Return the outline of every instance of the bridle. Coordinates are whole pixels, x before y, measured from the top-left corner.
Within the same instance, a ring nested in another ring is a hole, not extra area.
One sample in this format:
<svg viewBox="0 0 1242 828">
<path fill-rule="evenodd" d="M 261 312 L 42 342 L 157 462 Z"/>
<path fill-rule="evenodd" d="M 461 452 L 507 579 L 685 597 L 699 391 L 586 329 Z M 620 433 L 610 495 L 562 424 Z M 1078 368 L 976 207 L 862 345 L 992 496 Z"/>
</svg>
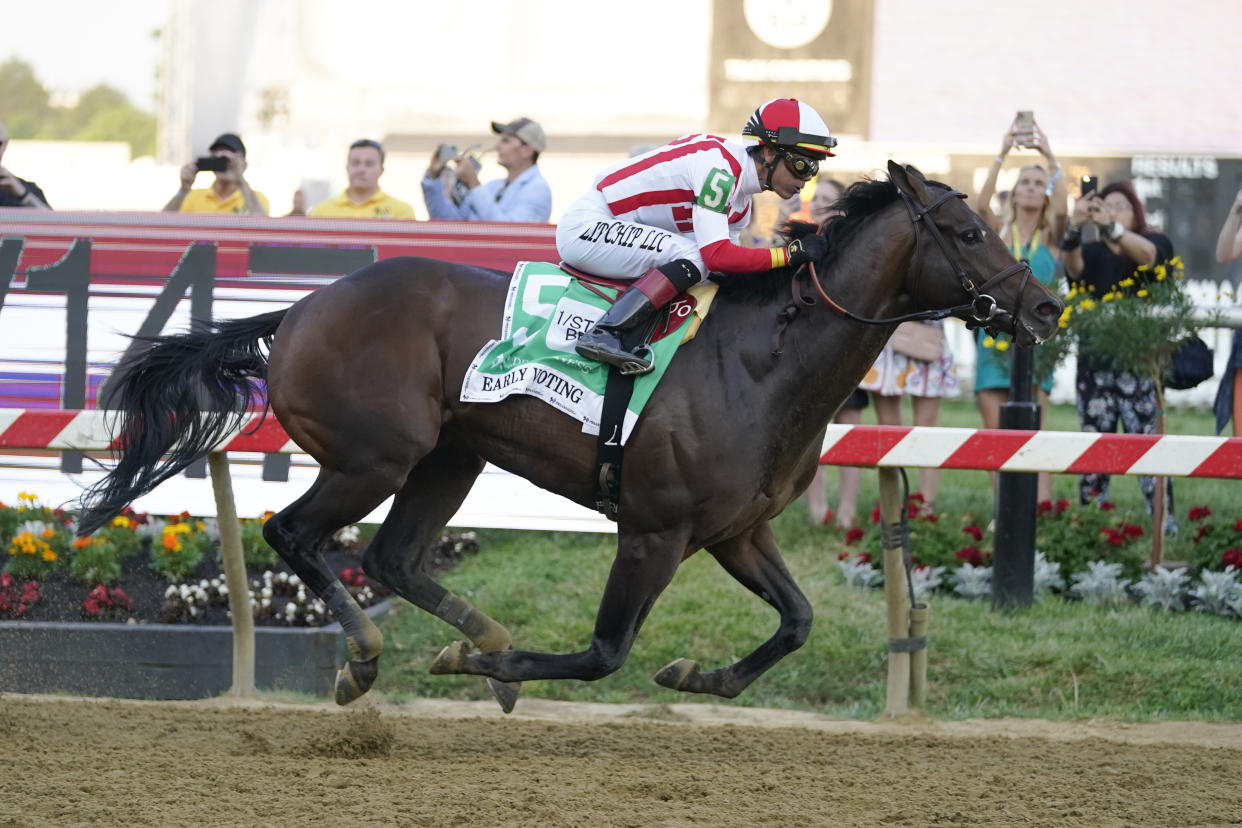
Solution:
<svg viewBox="0 0 1242 828">
<path fill-rule="evenodd" d="M 880 325 L 917 320 L 937 320 L 951 316 L 968 314 L 967 328 L 981 327 L 990 333 L 995 333 L 995 325 L 1006 317 L 1016 322 L 1024 290 L 1033 274 L 1027 261 L 1018 261 L 1002 270 L 980 285 L 976 284 L 953 253 L 938 227 L 929 218 L 930 213 L 952 198 L 966 198 L 965 193 L 952 189 L 947 189 L 925 207 L 903 190 L 898 190 L 915 229 L 915 249 L 913 261 L 922 263 L 920 252 L 924 235 L 918 229 L 925 228 L 950 264 L 963 291 L 969 296 L 971 301 L 963 305 L 884 318 L 871 318 L 858 315 L 841 306 L 826 293 L 820 281 L 813 262 L 807 265 L 811 280 L 820 296 L 829 306 L 848 318 L 865 324 Z M 1020 272 L 1022 277 L 1011 311 L 1001 308 L 995 299 L 986 291 Z M 922 274 L 921 268 L 914 276 L 912 293 L 917 294 Z"/>
</svg>

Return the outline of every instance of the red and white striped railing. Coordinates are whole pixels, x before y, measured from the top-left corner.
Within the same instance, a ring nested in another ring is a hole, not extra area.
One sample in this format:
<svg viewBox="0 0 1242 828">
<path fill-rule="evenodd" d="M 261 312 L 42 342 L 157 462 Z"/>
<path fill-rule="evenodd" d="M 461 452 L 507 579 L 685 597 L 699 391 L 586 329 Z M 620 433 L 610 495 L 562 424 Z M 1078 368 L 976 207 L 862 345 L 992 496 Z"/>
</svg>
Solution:
<svg viewBox="0 0 1242 828">
<path fill-rule="evenodd" d="M 1242 478 L 1242 438 L 1166 435 L 1097 434 L 1080 432 L 997 430 L 931 427 L 853 426 L 830 424 L 821 463 L 873 467 L 918 467 L 1078 474 L 1088 472 L 1195 477 Z M 105 451 L 112 446 L 111 420 L 107 412 L 92 410 L 0 409 L 0 448 Z M 256 414 L 217 447 L 222 451 L 293 453 L 300 452 L 270 413 L 265 419 Z"/>
<path fill-rule="evenodd" d="M 1097 473 L 1191 477 L 1242 478 L 1242 438 L 1165 435 L 1103 434 L 1082 432 L 998 430 L 932 427 L 856 426 L 830 424 L 820 463 L 872 467 L 909 467 L 979 469 L 1020 472 Z"/>
</svg>

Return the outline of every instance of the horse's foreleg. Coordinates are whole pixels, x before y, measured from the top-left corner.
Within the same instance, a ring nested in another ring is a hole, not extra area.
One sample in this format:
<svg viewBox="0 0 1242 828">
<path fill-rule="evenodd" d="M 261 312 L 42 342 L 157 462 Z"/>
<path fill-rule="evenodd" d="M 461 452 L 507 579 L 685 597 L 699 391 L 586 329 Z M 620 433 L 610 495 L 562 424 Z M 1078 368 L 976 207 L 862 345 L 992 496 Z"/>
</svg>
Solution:
<svg viewBox="0 0 1242 828">
<path fill-rule="evenodd" d="M 765 523 L 741 535 L 707 549 L 710 553 L 740 583 L 773 606 L 780 613 L 780 623 L 776 633 L 751 653 L 733 665 L 708 673 L 702 673 L 699 664 L 687 659 L 678 659 L 660 670 L 655 677 L 656 682 L 664 686 L 688 692 L 706 693 L 732 698 L 783 657 L 803 645 L 811 629 L 812 608 L 784 564 L 769 524 Z"/>
<path fill-rule="evenodd" d="M 370 576 L 416 606 L 442 619 L 467 636 L 476 648 L 484 652 L 508 650 L 512 642 L 506 628 L 435 581 L 424 571 L 427 554 L 443 527 L 464 501 L 484 465 L 477 454 L 459 446 L 443 443 L 415 465 L 395 499 L 391 510 L 364 554 L 363 569 Z M 520 689 L 520 684 L 505 685 L 494 681 L 488 685 L 506 713 L 512 711 Z"/>
<path fill-rule="evenodd" d="M 362 519 L 396 488 L 395 475 L 376 470 L 367 473 L 345 474 L 323 468 L 310 490 L 288 507 L 270 518 L 264 526 L 264 537 L 312 592 L 322 600 L 343 629 L 352 658 L 339 672 L 336 680 L 335 697 L 338 704 L 346 704 L 367 692 L 378 673 L 377 659 L 382 649 L 382 634 L 327 565 L 320 550 L 327 537 L 342 527 Z"/>
<path fill-rule="evenodd" d="M 516 650 L 470 654 L 462 644 L 449 645 L 432 664 L 432 673 L 459 673 L 488 676 L 505 682 L 566 678 L 596 680 L 616 671 L 624 663 L 639 629 L 655 601 L 670 581 L 682 558 L 687 540 L 684 530 L 675 532 L 621 538 L 596 619 L 592 641 L 588 649 L 577 653 L 559 654 Z"/>
</svg>

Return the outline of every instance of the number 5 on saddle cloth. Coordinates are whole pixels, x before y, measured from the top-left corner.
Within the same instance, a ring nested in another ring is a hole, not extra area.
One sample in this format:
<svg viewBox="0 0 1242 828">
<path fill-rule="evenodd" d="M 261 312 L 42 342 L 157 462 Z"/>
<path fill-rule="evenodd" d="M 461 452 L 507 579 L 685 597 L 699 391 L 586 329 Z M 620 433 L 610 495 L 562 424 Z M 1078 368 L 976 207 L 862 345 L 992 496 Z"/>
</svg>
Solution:
<svg viewBox="0 0 1242 828">
<path fill-rule="evenodd" d="M 497 402 L 516 392 L 537 397 L 581 422 L 583 433 L 601 435 L 600 446 L 615 454 L 605 476 L 614 477 L 613 496 L 598 498 L 597 508 L 612 519 L 616 517 L 616 486 L 619 482 L 619 453 L 680 343 L 691 338 L 709 308 L 717 287 L 713 282 L 698 285 L 669 305 L 667 314 L 659 316 L 649 342 L 655 367 L 650 373 L 627 378 L 632 388 L 628 401 L 622 403 L 611 427 L 603 428 L 605 400 L 609 387 L 609 366 L 579 356 L 574 349 L 577 338 L 587 331 L 608 307 L 623 284 L 584 275 L 576 279 L 567 270 L 543 262 L 519 262 L 511 282 L 498 338 L 487 343 L 477 354 L 465 376 L 460 396 L 461 402 Z"/>
</svg>

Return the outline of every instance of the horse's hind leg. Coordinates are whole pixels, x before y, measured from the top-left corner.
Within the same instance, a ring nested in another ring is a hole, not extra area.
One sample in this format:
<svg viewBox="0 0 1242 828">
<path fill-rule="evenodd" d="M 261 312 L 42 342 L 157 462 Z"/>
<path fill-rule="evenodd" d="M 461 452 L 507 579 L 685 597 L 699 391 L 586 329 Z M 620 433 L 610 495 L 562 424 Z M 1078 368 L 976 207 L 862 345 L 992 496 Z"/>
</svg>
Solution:
<svg viewBox="0 0 1242 828">
<path fill-rule="evenodd" d="M 367 691 L 377 675 L 377 659 L 382 647 L 382 635 L 328 566 L 321 553 L 322 546 L 329 536 L 342 527 L 361 520 L 401 484 L 396 469 L 346 473 L 322 468 L 310 490 L 292 504 L 270 518 L 264 526 L 264 537 L 309 589 L 325 603 L 332 615 L 342 627 L 353 659 L 342 668 L 337 677 L 335 695 L 338 704 L 347 704 Z"/>
<path fill-rule="evenodd" d="M 481 652 L 509 650 L 511 637 L 504 627 L 451 592 L 428 575 L 425 568 L 427 554 L 443 527 L 464 501 L 484 464 L 476 453 L 443 440 L 434 451 L 419 461 L 398 493 L 387 517 L 365 552 L 363 566 L 368 575 L 389 587 L 406 600 L 452 625 L 468 637 Z M 516 701 L 520 684 L 505 685 L 489 679 L 489 686 L 504 710 L 510 713 Z"/>
<path fill-rule="evenodd" d="M 709 673 L 702 673 L 699 664 L 687 659 L 678 659 L 660 670 L 655 677 L 656 682 L 667 687 L 688 692 L 708 693 L 730 698 L 735 697 L 753 681 L 787 654 L 803 645 L 810 631 L 812 620 L 812 608 L 784 564 L 769 524 L 765 522 L 742 535 L 708 548 L 709 553 L 740 583 L 773 606 L 781 616 L 777 633 L 751 653 L 732 665 Z"/>
</svg>

